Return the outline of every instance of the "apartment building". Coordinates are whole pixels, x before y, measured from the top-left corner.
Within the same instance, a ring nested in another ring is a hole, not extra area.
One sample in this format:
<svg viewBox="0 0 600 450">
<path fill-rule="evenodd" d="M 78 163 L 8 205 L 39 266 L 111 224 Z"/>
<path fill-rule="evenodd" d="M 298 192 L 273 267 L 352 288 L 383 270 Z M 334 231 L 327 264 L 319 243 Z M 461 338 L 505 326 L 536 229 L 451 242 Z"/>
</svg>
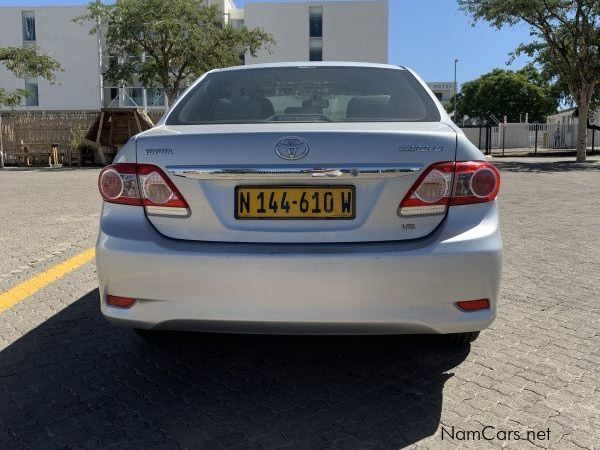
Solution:
<svg viewBox="0 0 600 450">
<path fill-rule="evenodd" d="M 375 0 L 373 1 L 339 1 L 280 3 L 246 3 L 244 14 L 244 24 L 250 28 L 260 27 L 274 36 L 276 43 L 271 53 L 262 50 L 255 58 L 246 54 L 246 63 L 280 62 L 293 61 L 353 61 L 387 63 L 388 57 L 388 0 Z"/>
<path fill-rule="evenodd" d="M 454 82 L 427 82 L 427 84 L 437 98 L 442 104 L 446 105 L 455 94 L 456 92 L 456 86 Z"/>
<path fill-rule="evenodd" d="M 8 89 L 26 88 L 31 94 L 18 109 L 25 110 L 67 111 L 72 110 L 97 110 L 101 107 L 129 107 L 164 108 L 164 99 L 160 89 L 147 89 L 140 86 L 114 86 L 104 80 L 101 73 L 124 56 L 111 53 L 104 44 L 100 33 L 90 34 L 91 23 L 84 25 L 73 22 L 73 18 L 87 14 L 86 6 L 42 6 L 38 7 L 0 7 L 0 46 L 35 46 L 54 57 L 63 65 L 64 72 L 58 72 L 55 84 L 43 79 L 31 78 L 19 79 L 0 65 L 0 85 Z M 233 0 L 205 0 L 207 4 L 217 5 L 224 15 L 224 20 L 234 26 L 260 27 L 273 35 L 276 41 L 271 52 L 261 51 L 256 57 L 244 54 L 245 64 L 265 62 L 338 60 L 343 61 L 387 62 L 388 44 L 388 0 L 299 2 L 295 3 L 246 3 L 245 9 L 237 8 Z"/>
<path fill-rule="evenodd" d="M 81 25 L 73 22 L 73 18 L 84 15 L 87 11 L 85 6 L 54 6 L 50 7 L 0 7 L 0 47 L 38 46 L 41 51 L 49 54 L 60 62 L 65 71 L 56 73 L 57 79 L 53 84 L 46 80 L 33 77 L 22 79 L 17 78 L 0 64 L 0 85 L 10 90 L 21 88 L 27 89 L 32 94 L 23 101 L 22 109 L 39 110 L 94 110 L 99 108 L 99 89 L 101 78 L 98 59 L 99 51 L 99 42 L 97 36 L 88 34 L 92 25 Z"/>
</svg>

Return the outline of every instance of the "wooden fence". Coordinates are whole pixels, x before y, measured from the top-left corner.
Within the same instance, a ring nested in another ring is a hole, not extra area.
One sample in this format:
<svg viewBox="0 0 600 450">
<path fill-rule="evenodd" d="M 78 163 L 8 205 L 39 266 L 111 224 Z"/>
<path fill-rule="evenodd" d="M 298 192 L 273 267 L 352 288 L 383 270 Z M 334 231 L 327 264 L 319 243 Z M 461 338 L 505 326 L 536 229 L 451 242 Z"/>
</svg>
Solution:
<svg viewBox="0 0 600 450">
<path fill-rule="evenodd" d="M 65 162 L 70 162 L 74 152 L 78 151 L 79 145 L 83 143 L 82 138 L 97 116 L 97 112 L 2 112 L 2 135 L 6 163 L 15 162 L 15 155 L 21 150 L 21 146 L 26 146 L 29 151 L 36 152 L 49 151 L 52 144 L 58 144 L 60 150 L 65 156 Z"/>
<path fill-rule="evenodd" d="M 64 163 L 69 164 L 73 161 L 79 161 L 79 146 L 85 143 L 83 139 L 87 131 L 96 119 L 99 113 L 94 111 L 62 112 L 33 112 L 3 111 L 2 116 L 2 125 L 1 129 L 5 158 L 5 162 L 9 164 L 16 162 L 16 156 L 21 150 L 22 145 L 27 146 L 29 151 L 38 152 L 49 151 L 52 144 L 58 144 L 60 152 L 64 154 Z M 162 112 L 152 112 L 150 116 L 155 124 L 162 116 Z"/>
</svg>

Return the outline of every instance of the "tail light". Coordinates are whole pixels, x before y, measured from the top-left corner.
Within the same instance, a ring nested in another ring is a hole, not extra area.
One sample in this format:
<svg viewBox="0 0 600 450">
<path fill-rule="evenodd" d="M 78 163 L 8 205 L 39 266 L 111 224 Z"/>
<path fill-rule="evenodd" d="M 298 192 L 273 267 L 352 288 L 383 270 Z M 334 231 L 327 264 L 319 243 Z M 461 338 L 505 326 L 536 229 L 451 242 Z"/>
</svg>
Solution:
<svg viewBox="0 0 600 450">
<path fill-rule="evenodd" d="M 450 205 L 460 205 L 476 203 L 489 202 L 495 199 L 498 193 L 500 186 L 500 175 L 495 166 L 490 163 L 483 161 L 472 161 L 468 162 L 457 162 L 456 165 L 454 187 Z"/>
<path fill-rule="evenodd" d="M 467 162 L 445 162 L 433 164 L 419 177 L 398 207 L 398 215 L 405 216 L 444 214 L 448 205 L 462 205 L 494 201 L 500 188 L 500 176 L 498 171 L 492 164 L 485 161 L 469 161 Z"/>
<path fill-rule="evenodd" d="M 159 167 L 150 164 L 116 163 L 103 169 L 100 174 L 98 183 L 101 196 L 105 202 L 139 206 L 144 206 L 147 213 L 158 215 L 171 215 L 184 216 L 189 214 L 189 206 L 172 182 Z"/>
<path fill-rule="evenodd" d="M 406 216 L 420 215 L 441 214 L 445 213 L 449 200 L 452 187 L 453 178 L 455 167 L 455 163 L 439 163 L 431 166 L 420 176 L 412 187 L 408 192 L 398 209 L 399 215 Z"/>
</svg>

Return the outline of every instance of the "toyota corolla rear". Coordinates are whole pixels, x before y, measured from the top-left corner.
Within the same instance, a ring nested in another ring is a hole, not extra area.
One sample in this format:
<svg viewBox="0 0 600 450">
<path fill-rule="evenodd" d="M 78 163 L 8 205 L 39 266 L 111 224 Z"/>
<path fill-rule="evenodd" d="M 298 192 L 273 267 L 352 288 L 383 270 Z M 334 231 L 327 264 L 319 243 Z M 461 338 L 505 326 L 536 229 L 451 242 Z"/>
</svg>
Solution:
<svg viewBox="0 0 600 450">
<path fill-rule="evenodd" d="M 158 126 L 131 139 L 99 177 L 99 188 L 104 200 L 97 246 L 97 265 L 103 314 L 111 321 L 142 329 L 175 329 L 240 332 L 319 333 L 460 333 L 468 337 L 489 325 L 495 316 L 501 269 L 501 246 L 496 198 L 500 183 L 499 173 L 450 121 L 439 103 L 419 78 L 406 68 L 376 64 L 312 63 L 259 65 L 209 71 L 184 94 Z"/>
</svg>

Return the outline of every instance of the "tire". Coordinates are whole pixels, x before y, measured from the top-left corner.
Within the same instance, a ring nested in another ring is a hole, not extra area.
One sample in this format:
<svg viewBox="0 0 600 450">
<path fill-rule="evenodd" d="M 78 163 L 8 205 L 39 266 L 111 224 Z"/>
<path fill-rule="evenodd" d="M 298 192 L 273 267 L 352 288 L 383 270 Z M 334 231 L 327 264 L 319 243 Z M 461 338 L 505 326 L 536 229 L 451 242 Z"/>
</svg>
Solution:
<svg viewBox="0 0 600 450">
<path fill-rule="evenodd" d="M 461 345 L 465 345 L 475 341 L 479 337 L 480 331 L 475 331 L 473 332 L 458 333 L 447 335 L 450 341 L 455 344 Z"/>
</svg>

